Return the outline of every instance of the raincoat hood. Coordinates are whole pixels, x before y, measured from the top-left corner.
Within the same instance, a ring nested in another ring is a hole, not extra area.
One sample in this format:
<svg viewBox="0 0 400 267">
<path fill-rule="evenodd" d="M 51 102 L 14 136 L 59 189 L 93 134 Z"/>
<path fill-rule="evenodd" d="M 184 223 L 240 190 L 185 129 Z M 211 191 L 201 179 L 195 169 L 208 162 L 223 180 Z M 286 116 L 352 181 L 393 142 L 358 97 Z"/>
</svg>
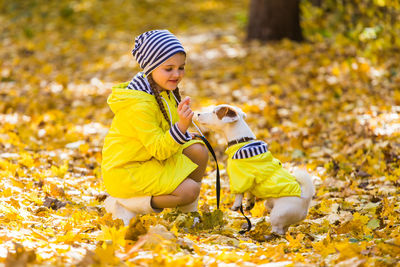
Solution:
<svg viewBox="0 0 400 267">
<path fill-rule="evenodd" d="M 112 93 L 108 96 L 107 102 L 111 109 L 114 114 L 115 114 L 121 110 L 140 102 L 140 103 L 145 102 L 150 102 L 154 101 L 154 96 L 147 93 L 143 91 L 134 90 L 126 88 L 130 82 L 125 82 L 127 83 L 122 83 L 112 87 Z"/>
</svg>

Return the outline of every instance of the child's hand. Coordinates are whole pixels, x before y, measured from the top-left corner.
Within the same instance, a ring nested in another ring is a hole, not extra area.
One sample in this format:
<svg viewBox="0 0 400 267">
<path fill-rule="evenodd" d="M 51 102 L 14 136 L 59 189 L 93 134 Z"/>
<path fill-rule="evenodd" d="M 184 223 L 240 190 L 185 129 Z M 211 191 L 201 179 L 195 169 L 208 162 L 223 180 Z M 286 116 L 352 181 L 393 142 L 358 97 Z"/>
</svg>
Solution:
<svg viewBox="0 0 400 267">
<path fill-rule="evenodd" d="M 185 99 L 180 102 L 177 109 L 178 114 L 179 118 L 178 125 L 179 130 L 183 133 L 185 133 L 190 125 L 192 121 L 192 118 L 194 114 L 190 107 L 190 101 L 191 101 L 190 97 L 185 97 Z"/>
</svg>

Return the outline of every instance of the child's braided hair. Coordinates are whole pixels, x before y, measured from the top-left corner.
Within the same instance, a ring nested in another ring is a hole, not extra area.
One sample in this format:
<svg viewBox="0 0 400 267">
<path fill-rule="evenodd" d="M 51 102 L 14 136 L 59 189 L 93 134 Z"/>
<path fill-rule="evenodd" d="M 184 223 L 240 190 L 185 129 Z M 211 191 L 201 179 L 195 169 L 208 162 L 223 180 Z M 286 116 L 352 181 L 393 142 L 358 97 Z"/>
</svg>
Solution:
<svg viewBox="0 0 400 267">
<path fill-rule="evenodd" d="M 164 106 L 162 102 L 160 92 L 160 88 L 156 83 L 153 78 L 151 74 L 147 77 L 147 78 L 151 88 L 154 94 L 159 107 L 165 119 L 168 123 L 170 125 L 172 124 L 169 117 L 168 116 Z M 181 98 L 178 86 L 174 91 L 173 89 L 173 93 L 178 101 L 177 103 L 178 105 L 181 100 Z"/>
</svg>

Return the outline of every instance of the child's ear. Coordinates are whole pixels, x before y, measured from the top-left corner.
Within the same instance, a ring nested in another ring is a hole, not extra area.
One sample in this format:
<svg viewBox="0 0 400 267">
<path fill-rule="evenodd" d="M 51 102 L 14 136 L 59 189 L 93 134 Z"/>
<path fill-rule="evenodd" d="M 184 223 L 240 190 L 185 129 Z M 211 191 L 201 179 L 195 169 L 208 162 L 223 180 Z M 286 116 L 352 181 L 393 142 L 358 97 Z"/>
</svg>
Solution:
<svg viewBox="0 0 400 267">
<path fill-rule="evenodd" d="M 239 117 L 236 111 L 228 107 L 221 107 L 215 111 L 219 119 L 223 122 L 228 123 L 236 121 L 240 118 Z"/>
</svg>

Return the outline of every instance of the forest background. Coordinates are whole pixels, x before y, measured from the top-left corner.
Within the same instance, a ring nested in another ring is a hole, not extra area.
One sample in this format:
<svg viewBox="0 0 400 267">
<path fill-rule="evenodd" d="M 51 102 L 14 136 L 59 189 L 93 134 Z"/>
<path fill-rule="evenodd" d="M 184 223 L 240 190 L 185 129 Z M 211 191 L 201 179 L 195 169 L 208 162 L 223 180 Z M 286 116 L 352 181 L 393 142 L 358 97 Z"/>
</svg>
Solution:
<svg viewBox="0 0 400 267">
<path fill-rule="evenodd" d="M 253 266 L 259 265 L 268 266 L 302 265 L 387 266 L 399 265 L 400 245 L 400 199 L 399 195 L 400 159 L 400 2 L 392 0 L 322 0 L 318 6 L 306 0 L 301 1 L 301 26 L 305 40 L 301 42 L 286 40 L 271 42 L 246 41 L 249 0 L 210 1 L 198 0 L 186 1 L 168 0 L 162 1 L 86 0 L 80 1 L 0 0 L 0 262 L 7 266 L 44 265 L 107 265 L 223 266 L 227 264 Z M 230 195 L 225 168 L 224 143 L 221 136 L 206 132 L 218 155 L 222 172 L 222 214 L 216 211 L 214 162 L 210 161 L 202 189 L 200 201 L 200 223 L 195 223 L 194 217 L 167 210 L 160 214 L 141 216 L 127 228 L 106 214 L 102 206 L 104 194 L 100 170 L 102 142 L 113 116 L 105 101 L 113 84 L 129 80 L 139 69 L 130 52 L 135 36 L 147 30 L 167 28 L 178 36 L 188 52 L 186 75 L 181 86 L 182 94 L 192 96 L 194 109 L 214 104 L 229 103 L 240 107 L 248 114 L 248 122 L 258 138 L 268 143 L 270 151 L 288 167 L 303 166 L 313 174 L 316 192 L 307 220 L 290 227 L 286 237 L 264 243 L 263 237 L 270 232 L 268 216 L 260 200 L 250 214 L 254 227 L 250 234 L 237 234 L 245 220 L 238 213 L 228 210 L 234 198 Z"/>
</svg>

